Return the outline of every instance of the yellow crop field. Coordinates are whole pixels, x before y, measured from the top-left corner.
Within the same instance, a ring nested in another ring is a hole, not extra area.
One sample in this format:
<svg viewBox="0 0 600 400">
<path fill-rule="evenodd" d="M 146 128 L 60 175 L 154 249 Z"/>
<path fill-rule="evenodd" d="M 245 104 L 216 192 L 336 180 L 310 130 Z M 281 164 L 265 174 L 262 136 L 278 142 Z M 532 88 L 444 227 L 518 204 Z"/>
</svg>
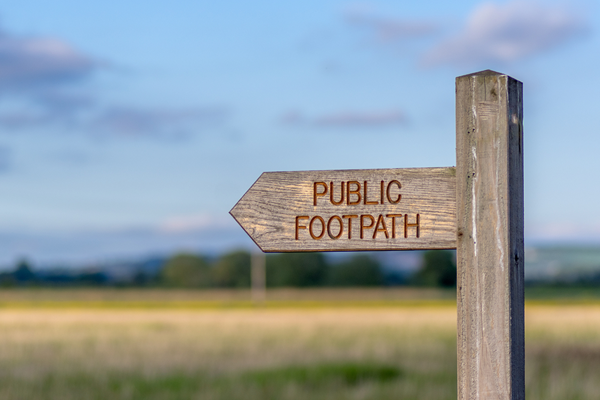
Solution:
<svg viewBox="0 0 600 400">
<path fill-rule="evenodd" d="M 278 306 L 252 307 L 240 298 L 231 303 L 213 299 L 211 304 L 239 304 L 231 307 L 210 307 L 191 294 L 171 292 L 175 306 L 148 307 L 149 300 L 129 292 L 120 292 L 119 307 L 102 307 L 111 299 L 98 300 L 99 293 L 77 292 L 63 298 L 67 292 L 0 294 L 0 399 L 303 399 L 456 399 L 456 308 L 442 293 L 436 301 L 418 298 L 409 301 L 398 293 L 386 301 L 373 294 L 362 307 L 355 296 L 361 291 L 328 292 L 316 303 L 294 302 L 290 293 L 278 293 L 283 298 Z M 600 391 L 600 304 L 582 302 L 565 305 L 537 302 L 526 306 L 527 399 L 597 399 Z M 352 305 L 340 306 L 335 300 L 346 299 Z M 85 308 L 85 298 L 95 306 Z"/>
</svg>

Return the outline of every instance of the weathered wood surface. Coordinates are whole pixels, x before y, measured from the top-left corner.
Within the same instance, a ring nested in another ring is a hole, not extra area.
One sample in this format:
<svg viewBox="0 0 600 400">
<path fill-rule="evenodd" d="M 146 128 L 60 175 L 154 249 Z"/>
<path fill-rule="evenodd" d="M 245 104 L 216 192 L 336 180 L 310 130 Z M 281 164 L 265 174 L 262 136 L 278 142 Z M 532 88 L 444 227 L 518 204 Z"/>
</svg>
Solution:
<svg viewBox="0 0 600 400">
<path fill-rule="evenodd" d="M 523 239 L 523 174 L 522 83 L 510 77 L 489 70 L 456 78 L 457 174 L 457 210 L 458 308 L 458 399 L 513 400 L 525 398 L 524 372 L 524 327 L 523 272 L 524 262 Z"/>
<path fill-rule="evenodd" d="M 392 250 L 425 249 L 456 249 L 456 206 L 455 167 L 442 168 L 388 169 L 288 172 L 264 172 L 260 177 L 230 212 L 235 219 L 264 252 Z"/>
</svg>

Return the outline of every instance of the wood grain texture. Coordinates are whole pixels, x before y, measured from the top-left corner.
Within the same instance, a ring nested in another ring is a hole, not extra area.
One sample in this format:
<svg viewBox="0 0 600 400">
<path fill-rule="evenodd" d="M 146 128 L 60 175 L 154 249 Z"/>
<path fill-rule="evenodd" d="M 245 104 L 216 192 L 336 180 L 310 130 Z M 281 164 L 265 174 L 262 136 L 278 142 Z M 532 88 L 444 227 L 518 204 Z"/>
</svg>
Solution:
<svg viewBox="0 0 600 400">
<path fill-rule="evenodd" d="M 524 370 L 524 300 L 523 271 L 524 261 L 523 238 L 523 176 L 522 83 L 508 76 L 490 70 L 456 78 L 457 172 L 457 209 L 458 309 L 458 399 L 514 400 L 525 398 Z"/>
<path fill-rule="evenodd" d="M 262 175 L 235 206 L 230 213 L 264 252 L 327 251 L 394 250 L 423 249 L 456 249 L 456 204 L 455 167 L 442 168 L 388 169 L 286 172 L 267 172 Z M 417 213 L 419 217 L 419 238 L 416 229 Z M 342 205 L 334 205 L 343 199 Z M 361 239 L 361 221 L 363 226 Z M 365 196 L 365 181 L 367 188 Z"/>
</svg>

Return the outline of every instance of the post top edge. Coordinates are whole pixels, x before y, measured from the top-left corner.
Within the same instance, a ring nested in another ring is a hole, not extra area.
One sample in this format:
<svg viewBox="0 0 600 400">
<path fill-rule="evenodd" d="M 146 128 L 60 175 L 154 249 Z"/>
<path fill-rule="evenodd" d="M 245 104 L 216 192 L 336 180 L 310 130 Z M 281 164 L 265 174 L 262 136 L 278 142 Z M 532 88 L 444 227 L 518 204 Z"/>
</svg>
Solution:
<svg viewBox="0 0 600 400">
<path fill-rule="evenodd" d="M 506 76 L 512 79 L 516 80 L 516 79 L 509 76 L 509 75 L 488 69 L 484 70 L 465 75 L 459 76 L 455 79 L 459 79 L 466 78 L 476 76 Z"/>
</svg>

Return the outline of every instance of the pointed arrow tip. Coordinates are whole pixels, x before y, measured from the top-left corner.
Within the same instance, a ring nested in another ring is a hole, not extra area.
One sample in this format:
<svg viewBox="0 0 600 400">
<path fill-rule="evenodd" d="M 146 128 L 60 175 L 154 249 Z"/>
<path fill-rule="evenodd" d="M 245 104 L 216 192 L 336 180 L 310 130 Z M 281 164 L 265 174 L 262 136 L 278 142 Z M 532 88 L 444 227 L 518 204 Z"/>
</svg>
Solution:
<svg viewBox="0 0 600 400">
<path fill-rule="evenodd" d="M 265 253 L 267 252 L 255 239 L 253 235 L 244 225 L 242 221 L 239 217 L 238 210 L 239 212 L 238 207 L 243 198 L 238 201 L 238 202 L 229 212 L 229 213 L 234 219 L 238 224 L 246 233 L 252 240 L 261 251 Z M 235 215 L 238 214 L 237 216 Z"/>
</svg>

